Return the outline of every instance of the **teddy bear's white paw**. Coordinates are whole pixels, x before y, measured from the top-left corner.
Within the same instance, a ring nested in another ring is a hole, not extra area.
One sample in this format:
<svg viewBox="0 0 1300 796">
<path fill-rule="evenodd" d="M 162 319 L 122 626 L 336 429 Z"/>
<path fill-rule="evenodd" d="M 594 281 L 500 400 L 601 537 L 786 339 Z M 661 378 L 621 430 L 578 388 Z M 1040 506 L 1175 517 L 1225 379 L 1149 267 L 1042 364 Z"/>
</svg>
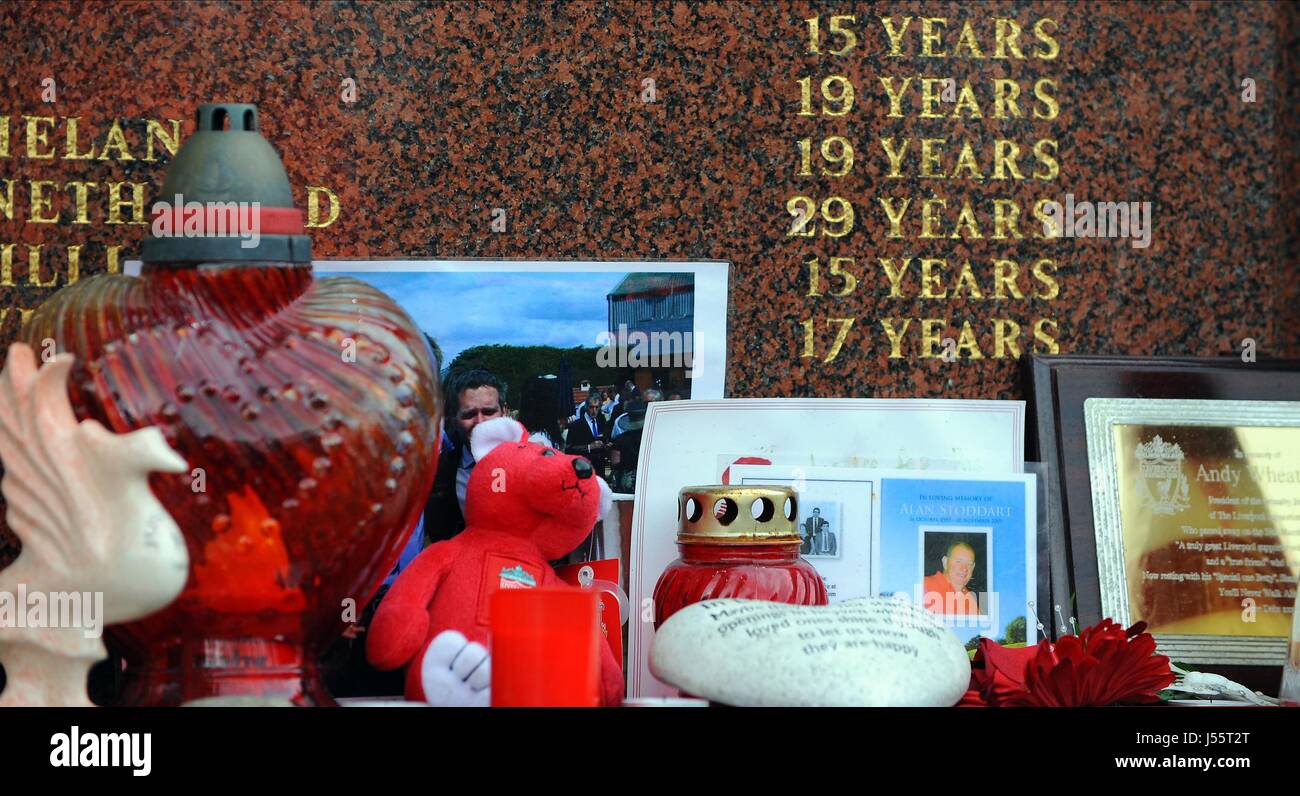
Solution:
<svg viewBox="0 0 1300 796">
<path fill-rule="evenodd" d="M 445 707 L 488 707 L 490 703 L 490 689 L 491 677 L 489 652 L 481 644 L 470 642 L 459 631 L 447 630 L 436 636 L 426 651 L 421 664 L 422 685 L 426 700 L 430 705 Z"/>
</svg>

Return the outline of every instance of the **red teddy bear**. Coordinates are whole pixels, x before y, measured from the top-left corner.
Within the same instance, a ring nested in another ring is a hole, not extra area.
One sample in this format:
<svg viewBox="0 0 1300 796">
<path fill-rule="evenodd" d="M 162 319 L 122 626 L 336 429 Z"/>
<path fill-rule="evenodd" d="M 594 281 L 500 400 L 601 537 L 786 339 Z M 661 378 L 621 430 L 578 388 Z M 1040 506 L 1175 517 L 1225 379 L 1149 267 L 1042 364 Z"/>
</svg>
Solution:
<svg viewBox="0 0 1300 796">
<path fill-rule="evenodd" d="M 489 644 L 489 599 L 507 577 L 515 588 L 521 581 L 540 587 L 567 586 L 547 563 L 568 554 L 588 536 L 610 491 L 585 458 L 562 454 L 544 445 L 528 442 L 525 427 L 507 417 L 479 423 L 469 442 L 476 462 L 467 484 L 466 527 L 457 537 L 427 547 L 399 576 L 377 610 L 370 625 L 366 651 L 370 664 L 383 671 L 406 665 L 406 698 L 423 702 L 431 695 L 429 668 L 454 669 L 458 678 L 470 683 L 470 672 L 478 669 L 479 689 L 486 698 L 485 672 L 489 669 L 482 646 Z M 620 705 L 624 691 L 622 670 L 607 644 L 600 643 L 602 704 Z"/>
</svg>

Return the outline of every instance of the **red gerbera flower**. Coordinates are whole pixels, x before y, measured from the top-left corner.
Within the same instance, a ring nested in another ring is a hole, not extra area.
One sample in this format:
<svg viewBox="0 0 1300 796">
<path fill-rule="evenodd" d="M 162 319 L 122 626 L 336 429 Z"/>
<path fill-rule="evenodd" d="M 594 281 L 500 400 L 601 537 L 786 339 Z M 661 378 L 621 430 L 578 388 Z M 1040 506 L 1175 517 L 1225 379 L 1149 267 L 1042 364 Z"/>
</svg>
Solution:
<svg viewBox="0 0 1300 796">
<path fill-rule="evenodd" d="M 1166 656 L 1156 654 L 1156 644 L 1153 637 L 1145 632 L 1145 623 L 1141 622 L 1125 630 L 1107 619 L 1081 633 L 1079 637 L 1064 635 L 1054 645 L 1043 639 L 1025 669 L 1023 690 L 1012 694 L 991 693 L 989 703 L 1008 706 L 1039 706 L 1054 707 L 1099 706 L 1121 703 L 1147 703 L 1159 701 L 1156 692 L 1173 682 L 1174 676 Z"/>
</svg>

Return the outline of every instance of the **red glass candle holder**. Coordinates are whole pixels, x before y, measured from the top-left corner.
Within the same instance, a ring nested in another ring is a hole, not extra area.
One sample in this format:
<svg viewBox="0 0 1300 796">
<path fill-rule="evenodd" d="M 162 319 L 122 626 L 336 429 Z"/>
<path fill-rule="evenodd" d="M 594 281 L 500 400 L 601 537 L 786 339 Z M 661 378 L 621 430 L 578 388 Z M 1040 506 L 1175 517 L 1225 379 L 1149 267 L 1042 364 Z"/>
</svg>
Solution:
<svg viewBox="0 0 1300 796">
<path fill-rule="evenodd" d="M 781 486 L 691 486 L 680 491 L 678 544 L 681 557 L 668 566 L 655 585 L 654 596 L 656 630 L 670 615 L 690 604 L 710 599 L 731 598 L 764 600 L 799 605 L 826 605 L 828 600 L 824 583 L 814 568 L 799 556 L 801 541 L 794 524 L 798 504 L 793 491 Z"/>
<path fill-rule="evenodd" d="M 124 704 L 174 705 L 206 697 L 243 696 L 304 704 L 333 704 L 316 671 L 325 645 L 342 631 L 349 599 L 358 615 L 396 559 L 420 515 L 432 481 L 440 436 L 441 409 L 431 353 L 416 325 L 390 298 L 362 282 L 344 278 L 313 280 L 307 240 L 279 159 L 257 130 L 256 108 L 244 105 L 205 105 L 200 108 L 197 131 L 182 147 L 168 173 L 162 196 L 184 195 L 186 202 L 259 201 L 265 213 L 259 246 L 246 248 L 230 237 L 149 238 L 141 277 L 100 274 L 65 288 L 36 310 L 20 337 L 37 348 L 46 340 L 76 355 L 68 392 L 79 419 L 94 418 L 117 433 L 155 425 L 192 468 L 186 475 L 153 475 L 150 484 L 186 537 L 191 564 L 188 583 L 176 602 L 148 618 L 108 630 L 109 645 L 128 659 Z"/>
</svg>

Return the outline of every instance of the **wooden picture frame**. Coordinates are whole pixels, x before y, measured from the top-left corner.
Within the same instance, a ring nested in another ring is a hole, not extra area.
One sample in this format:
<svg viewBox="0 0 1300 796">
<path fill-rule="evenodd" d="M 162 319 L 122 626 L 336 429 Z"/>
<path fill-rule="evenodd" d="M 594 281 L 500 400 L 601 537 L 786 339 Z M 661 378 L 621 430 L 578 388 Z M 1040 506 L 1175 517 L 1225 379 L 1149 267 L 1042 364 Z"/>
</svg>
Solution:
<svg viewBox="0 0 1300 796">
<path fill-rule="evenodd" d="M 1263 401 L 1300 401 L 1300 360 L 1266 359 L 1248 363 L 1232 357 L 1206 358 L 1136 357 L 1081 355 L 1027 355 L 1020 361 L 1027 407 L 1026 462 L 1041 462 L 1045 470 L 1049 543 L 1051 602 L 1069 616 L 1077 617 L 1080 628 L 1094 624 L 1103 618 L 1084 403 L 1089 398 L 1146 398 Z M 1276 690 L 1276 680 L 1266 687 Z"/>
</svg>

